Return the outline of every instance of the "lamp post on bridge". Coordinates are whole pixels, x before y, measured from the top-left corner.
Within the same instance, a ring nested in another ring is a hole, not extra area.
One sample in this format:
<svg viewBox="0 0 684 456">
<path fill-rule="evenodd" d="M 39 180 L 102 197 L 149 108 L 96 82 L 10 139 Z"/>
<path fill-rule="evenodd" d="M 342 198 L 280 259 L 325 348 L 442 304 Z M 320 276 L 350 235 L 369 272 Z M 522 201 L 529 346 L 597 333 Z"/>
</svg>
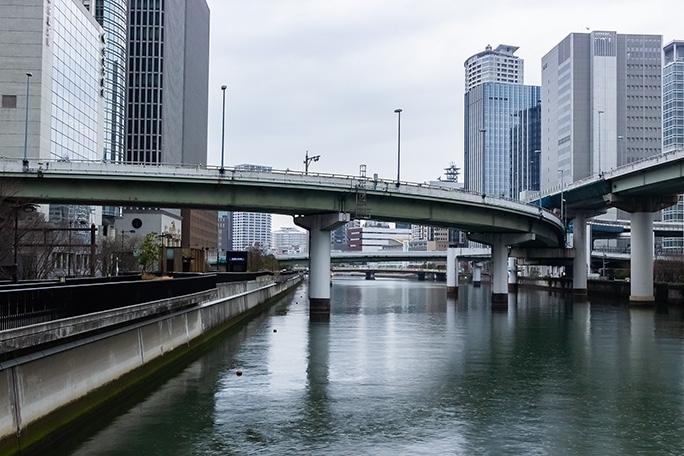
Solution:
<svg viewBox="0 0 684 456">
<path fill-rule="evenodd" d="M 316 155 L 309 158 L 308 151 L 307 149 L 305 156 L 304 165 L 305 163 L 305 175 L 308 175 L 308 171 L 310 163 L 312 162 L 316 162 L 320 159 L 320 155 Z"/>
<path fill-rule="evenodd" d="M 32 73 L 28 72 L 26 74 L 27 78 L 26 83 L 26 103 L 25 126 L 25 139 L 23 160 L 22 167 L 24 172 L 28 172 L 29 164 L 27 156 L 27 143 L 28 137 L 29 103 L 29 98 L 30 78 L 32 77 Z"/>
<path fill-rule="evenodd" d="M 396 187 L 400 187 L 400 141 L 401 137 L 400 133 L 401 115 L 402 109 L 395 109 L 394 112 L 398 114 L 398 130 L 397 153 L 397 178 Z"/>
<path fill-rule="evenodd" d="M 605 114 L 603 110 L 598 110 L 598 175 L 600 178 L 601 172 L 601 114 Z"/>
<path fill-rule="evenodd" d="M 225 133 L 225 94 L 227 86 L 222 84 L 221 89 L 223 93 L 223 103 L 222 126 L 222 134 L 221 157 L 221 166 L 219 170 L 219 175 L 223 176 L 225 172 L 224 163 L 224 155 Z"/>
</svg>

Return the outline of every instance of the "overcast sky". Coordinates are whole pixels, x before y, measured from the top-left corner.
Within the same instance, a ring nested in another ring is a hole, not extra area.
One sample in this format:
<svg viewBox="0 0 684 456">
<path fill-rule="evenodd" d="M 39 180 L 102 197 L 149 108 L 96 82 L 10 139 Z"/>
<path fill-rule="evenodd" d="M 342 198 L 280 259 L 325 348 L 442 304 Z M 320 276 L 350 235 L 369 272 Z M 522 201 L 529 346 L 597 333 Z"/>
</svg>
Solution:
<svg viewBox="0 0 684 456">
<path fill-rule="evenodd" d="M 525 61 L 525 84 L 540 85 L 540 58 L 571 32 L 614 30 L 620 33 L 663 34 L 663 43 L 684 38 L 684 26 L 681 21 L 682 4 L 676 0 L 634 1 L 588 0 L 563 1 L 491 0 L 486 2 L 449 0 L 207 0 L 211 13 L 211 26 L 208 164 L 221 164 L 222 84 L 226 84 L 225 166 L 246 163 L 271 166 L 280 169 L 304 170 L 304 152 L 322 157 L 309 168 L 311 172 L 358 174 L 360 164 L 366 164 L 369 177 L 376 173 L 382 178 L 397 179 L 397 108 L 403 109 L 401 117 L 401 179 L 416 182 L 435 180 L 451 162 L 463 168 L 463 123 L 464 61 L 489 45 L 507 44 L 520 47 L 516 54 Z"/>
</svg>

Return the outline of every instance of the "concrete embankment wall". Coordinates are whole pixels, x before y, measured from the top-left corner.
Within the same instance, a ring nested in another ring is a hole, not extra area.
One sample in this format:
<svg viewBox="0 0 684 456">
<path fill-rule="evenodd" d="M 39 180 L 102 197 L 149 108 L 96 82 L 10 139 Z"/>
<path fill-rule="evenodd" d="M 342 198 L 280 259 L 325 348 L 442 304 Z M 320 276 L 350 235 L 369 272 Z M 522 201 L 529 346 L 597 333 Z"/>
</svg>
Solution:
<svg viewBox="0 0 684 456">
<path fill-rule="evenodd" d="M 301 281 L 300 275 L 278 283 L 272 276 L 262 276 L 253 281 L 219 284 L 216 289 L 181 297 L 1 332 L 0 345 L 6 348 L 13 346 L 21 356 L 0 362 L 0 455 L 20 454 L 44 445 L 70 426 L 134 388 L 138 384 L 224 330 L 253 314 L 275 298 L 291 289 Z M 28 343 L 38 348 L 34 351 L 18 350 L 19 346 Z"/>
<path fill-rule="evenodd" d="M 599 280 L 591 279 L 587 281 L 588 294 L 608 295 L 628 299 L 630 295 L 630 282 L 622 280 Z M 518 277 L 518 284 L 521 286 L 554 290 L 572 292 L 573 283 L 571 278 L 553 278 L 549 277 L 543 278 Z M 684 286 L 680 284 L 654 283 L 654 291 L 656 302 L 677 305 L 684 303 Z"/>
</svg>

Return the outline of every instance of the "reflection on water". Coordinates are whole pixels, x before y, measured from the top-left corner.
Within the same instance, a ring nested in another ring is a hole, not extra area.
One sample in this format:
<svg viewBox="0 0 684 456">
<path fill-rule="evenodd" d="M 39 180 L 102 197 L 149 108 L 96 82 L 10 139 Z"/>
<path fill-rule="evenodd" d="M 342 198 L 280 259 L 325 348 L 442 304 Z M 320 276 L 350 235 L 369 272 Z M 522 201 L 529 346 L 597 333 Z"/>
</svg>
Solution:
<svg viewBox="0 0 684 456">
<path fill-rule="evenodd" d="M 508 311 L 491 312 L 489 289 L 460 286 L 458 299 L 447 299 L 444 284 L 401 280 L 336 278 L 332 290 L 330 322 L 311 322 L 308 317 L 305 285 L 299 288 L 294 295 L 225 338 L 136 403 L 65 443 L 55 454 L 103 455 L 348 454 L 684 454 L 684 372 L 684 318 L 681 309 L 649 309 L 628 307 L 627 303 L 595 299 L 574 304 L 562 295 L 524 289 L 510 298 Z"/>
</svg>

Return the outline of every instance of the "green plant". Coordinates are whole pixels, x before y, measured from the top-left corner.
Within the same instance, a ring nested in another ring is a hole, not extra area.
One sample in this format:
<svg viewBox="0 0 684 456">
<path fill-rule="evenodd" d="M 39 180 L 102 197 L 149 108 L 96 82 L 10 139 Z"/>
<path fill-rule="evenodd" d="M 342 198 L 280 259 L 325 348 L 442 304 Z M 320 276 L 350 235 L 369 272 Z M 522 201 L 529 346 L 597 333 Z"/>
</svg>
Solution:
<svg viewBox="0 0 684 456">
<path fill-rule="evenodd" d="M 160 253 L 161 243 L 157 234 L 155 233 L 148 233 L 145 237 L 139 249 L 134 252 L 135 257 L 144 272 L 149 272 L 158 262 Z"/>
</svg>

